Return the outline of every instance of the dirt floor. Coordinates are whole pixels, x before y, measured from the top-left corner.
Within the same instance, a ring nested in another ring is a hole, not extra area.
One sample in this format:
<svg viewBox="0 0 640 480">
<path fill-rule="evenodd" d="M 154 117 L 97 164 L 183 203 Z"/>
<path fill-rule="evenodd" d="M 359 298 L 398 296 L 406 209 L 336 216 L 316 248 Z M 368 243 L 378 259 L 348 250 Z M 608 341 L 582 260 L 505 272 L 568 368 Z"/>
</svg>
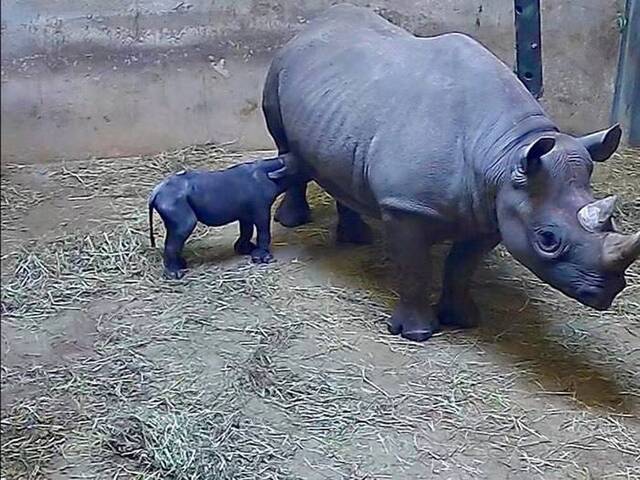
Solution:
<svg viewBox="0 0 640 480">
<path fill-rule="evenodd" d="M 160 250 L 148 247 L 146 196 L 154 184 L 171 171 L 202 165 L 218 168 L 261 153 L 231 155 L 210 144 L 143 158 L 78 161 L 24 167 L 8 165 L 2 168 L 2 479 L 36 478 L 255 479 L 640 479 L 640 264 L 628 273 L 629 286 L 606 314 L 589 310 L 539 282 L 502 249 L 495 250 L 476 277 L 474 293 L 487 317 L 480 328 L 469 331 L 447 330 L 420 345 L 387 334 L 384 321 L 394 303 L 390 269 L 380 237 L 372 247 L 336 247 L 333 240 L 334 206 L 317 188 L 312 192 L 314 223 L 294 230 L 274 226 L 275 263 L 260 267 L 232 254 L 237 226 L 198 230 L 187 246 L 191 269 L 182 281 L 162 280 Z M 625 151 L 598 167 L 594 182 L 598 195 L 614 192 L 621 196 L 617 222 L 627 230 L 640 228 L 640 151 Z M 156 215 L 156 234 L 162 235 L 161 223 Z"/>
</svg>

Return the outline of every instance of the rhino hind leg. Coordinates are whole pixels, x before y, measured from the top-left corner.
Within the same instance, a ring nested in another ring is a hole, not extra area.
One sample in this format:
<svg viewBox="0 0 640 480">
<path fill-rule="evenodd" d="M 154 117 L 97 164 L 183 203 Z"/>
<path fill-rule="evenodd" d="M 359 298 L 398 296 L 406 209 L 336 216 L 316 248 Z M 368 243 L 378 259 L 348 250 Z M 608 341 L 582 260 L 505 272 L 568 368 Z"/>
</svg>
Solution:
<svg viewBox="0 0 640 480">
<path fill-rule="evenodd" d="M 373 237 L 371 229 L 362 219 L 358 213 L 339 202 L 336 202 L 338 217 L 336 236 L 337 243 L 368 244 L 372 243 Z"/>
<path fill-rule="evenodd" d="M 286 192 L 283 200 L 278 207 L 275 214 L 274 220 L 286 227 L 290 228 L 305 224 L 310 222 L 310 209 L 306 199 L 306 194 L 307 182 L 291 186 Z"/>
<path fill-rule="evenodd" d="M 276 145 L 279 156 L 289 153 L 290 149 L 280 109 L 279 88 L 279 72 L 273 65 L 268 73 L 263 92 L 263 102 L 262 106 L 268 130 Z M 274 220 L 286 227 L 291 228 L 311 222 L 310 211 L 306 198 L 306 181 L 301 183 L 290 187 L 286 192 L 283 199 L 275 213 Z"/>
<path fill-rule="evenodd" d="M 428 300 L 427 291 L 431 275 L 431 260 L 430 252 L 433 241 L 429 238 L 428 231 L 423 221 L 407 215 L 393 213 L 389 214 L 385 213 L 383 217 L 387 240 L 397 271 L 399 300 L 390 318 L 387 322 L 389 332 L 395 335 L 399 334 L 404 338 L 414 341 L 424 341 L 428 339 L 439 330 L 439 323 Z"/>
<path fill-rule="evenodd" d="M 187 265 L 182 255 L 183 248 L 186 241 L 193 231 L 197 223 L 197 217 L 186 200 L 182 198 L 179 199 L 166 201 L 157 201 L 156 208 L 164 222 L 166 230 L 166 234 L 164 252 L 164 264 L 165 268 L 164 273 L 165 277 L 172 279 L 177 279 L 182 278 Z"/>
<path fill-rule="evenodd" d="M 496 246 L 500 239 L 493 237 L 484 237 L 482 238 L 454 243 L 445 261 L 443 285 L 441 298 L 436 308 L 439 321 L 442 325 L 453 326 L 463 328 L 471 328 L 477 326 L 481 317 L 480 312 L 469 292 L 470 281 L 472 276 L 483 256 Z"/>
</svg>

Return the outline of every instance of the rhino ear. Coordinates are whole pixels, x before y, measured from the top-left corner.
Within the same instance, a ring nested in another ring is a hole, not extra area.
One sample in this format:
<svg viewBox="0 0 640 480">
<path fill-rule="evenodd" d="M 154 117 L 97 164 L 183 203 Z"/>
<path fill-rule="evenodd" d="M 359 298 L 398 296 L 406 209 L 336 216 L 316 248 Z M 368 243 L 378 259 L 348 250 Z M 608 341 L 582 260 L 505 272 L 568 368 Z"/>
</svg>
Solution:
<svg viewBox="0 0 640 480">
<path fill-rule="evenodd" d="M 615 152 L 619 145 L 622 133 L 622 131 L 619 124 L 615 124 L 608 129 L 592 133 L 578 138 L 578 139 L 588 151 L 593 161 L 598 162 L 602 162 L 606 160 Z"/>
<path fill-rule="evenodd" d="M 555 139 L 551 137 L 541 137 L 536 140 L 526 148 L 520 162 L 520 169 L 522 173 L 528 176 L 535 174 L 539 170 L 541 163 L 541 157 L 551 151 L 555 145 Z"/>
<path fill-rule="evenodd" d="M 541 157 L 551 151 L 555 145 L 555 139 L 552 137 L 540 137 L 527 147 L 523 152 L 516 167 L 512 173 L 512 180 L 516 187 L 524 187 L 527 183 L 527 179 L 535 175 L 540 170 L 541 164 Z"/>
</svg>

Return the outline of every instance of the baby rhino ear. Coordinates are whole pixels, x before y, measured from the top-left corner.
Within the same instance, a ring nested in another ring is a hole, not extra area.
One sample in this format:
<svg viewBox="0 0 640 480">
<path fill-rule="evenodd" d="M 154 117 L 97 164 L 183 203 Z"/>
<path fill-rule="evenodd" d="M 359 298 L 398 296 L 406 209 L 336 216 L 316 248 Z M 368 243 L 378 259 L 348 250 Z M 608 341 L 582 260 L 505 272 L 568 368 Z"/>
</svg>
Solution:
<svg viewBox="0 0 640 480">
<path fill-rule="evenodd" d="M 288 173 L 288 169 L 286 165 L 282 161 L 283 165 L 283 166 L 279 168 L 278 169 L 267 173 L 267 177 L 272 180 L 278 180 L 284 178 Z"/>
<path fill-rule="evenodd" d="M 267 177 L 272 180 L 278 180 L 283 178 L 294 174 L 296 170 L 296 165 L 291 154 L 284 154 L 276 158 L 280 165 L 277 169 L 267 173 Z"/>
</svg>

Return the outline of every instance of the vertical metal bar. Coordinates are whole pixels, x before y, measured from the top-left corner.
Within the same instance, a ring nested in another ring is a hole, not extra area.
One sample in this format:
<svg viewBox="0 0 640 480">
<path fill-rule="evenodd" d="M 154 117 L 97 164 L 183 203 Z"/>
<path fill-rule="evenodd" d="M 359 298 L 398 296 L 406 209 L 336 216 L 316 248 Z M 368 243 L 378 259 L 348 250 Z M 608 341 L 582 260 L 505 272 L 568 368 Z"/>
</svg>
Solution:
<svg viewBox="0 0 640 480">
<path fill-rule="evenodd" d="M 612 121 L 620 123 L 628 144 L 632 146 L 640 146 L 640 0 L 627 0 L 621 28 L 623 28 L 620 46 L 620 51 L 612 112 Z"/>
<path fill-rule="evenodd" d="M 516 43 L 516 73 L 520 79 L 531 93 L 537 98 L 541 97 L 543 93 L 542 50 L 541 37 L 540 8 L 540 0 L 514 0 L 515 29 Z"/>
</svg>

